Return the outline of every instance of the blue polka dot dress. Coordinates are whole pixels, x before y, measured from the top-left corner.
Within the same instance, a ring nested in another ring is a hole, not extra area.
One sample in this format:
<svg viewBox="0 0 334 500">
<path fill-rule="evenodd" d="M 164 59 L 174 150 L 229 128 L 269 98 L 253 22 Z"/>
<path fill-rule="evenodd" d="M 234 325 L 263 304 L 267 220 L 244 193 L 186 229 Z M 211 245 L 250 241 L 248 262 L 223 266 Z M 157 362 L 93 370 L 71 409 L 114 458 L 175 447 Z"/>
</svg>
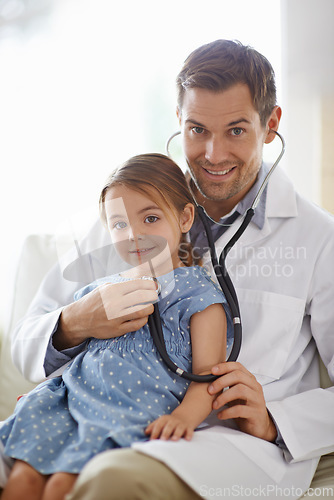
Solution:
<svg viewBox="0 0 334 500">
<path fill-rule="evenodd" d="M 86 350 L 77 356 L 65 370 L 62 376 L 44 382 L 18 401 L 14 414 L 3 423 L 0 429 L 0 437 L 5 447 L 5 455 L 27 462 L 42 474 L 52 474 L 60 471 L 74 473 L 79 473 L 85 464 L 96 454 L 112 448 L 126 447 L 139 440 L 147 440 L 144 430 L 148 424 L 163 414 L 168 414 L 181 402 L 189 383 L 166 368 L 152 341 L 147 324 L 139 330 L 119 337 L 106 340 L 90 339 Z M 158 304 L 168 353 L 173 361 L 184 370 L 191 371 L 191 348 L 189 328 L 190 316 L 214 303 L 227 304 L 224 296 L 202 267 L 179 268 L 157 280 L 161 283 L 161 292 Z M 96 282 L 86 287 L 78 293 L 77 299 L 103 282 L 116 282 L 124 279 L 117 275 Z M 232 327 L 228 312 L 228 345 L 232 340 Z"/>
</svg>

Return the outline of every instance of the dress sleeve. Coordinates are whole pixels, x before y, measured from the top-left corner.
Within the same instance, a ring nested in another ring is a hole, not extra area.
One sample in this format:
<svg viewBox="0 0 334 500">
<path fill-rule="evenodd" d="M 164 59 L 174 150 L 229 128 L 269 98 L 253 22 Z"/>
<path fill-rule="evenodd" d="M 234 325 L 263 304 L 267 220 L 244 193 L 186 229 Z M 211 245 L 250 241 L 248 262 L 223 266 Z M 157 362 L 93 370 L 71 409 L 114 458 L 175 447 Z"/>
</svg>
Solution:
<svg viewBox="0 0 334 500">
<path fill-rule="evenodd" d="M 97 282 L 93 282 L 95 283 L 89 283 L 91 284 L 87 285 L 75 292 L 74 296 L 74 300 L 77 301 L 87 294 L 92 291 L 98 286 Z"/>
<path fill-rule="evenodd" d="M 205 269 L 198 266 L 189 269 L 189 277 L 185 277 L 182 284 L 183 291 L 183 295 L 187 295 L 179 303 L 181 328 L 186 328 L 186 325 L 189 325 L 191 316 L 196 313 L 204 310 L 212 304 L 219 303 L 224 307 L 227 319 L 227 351 L 233 343 L 233 327 L 230 310 L 225 297 L 221 290 L 211 278 Z"/>
</svg>

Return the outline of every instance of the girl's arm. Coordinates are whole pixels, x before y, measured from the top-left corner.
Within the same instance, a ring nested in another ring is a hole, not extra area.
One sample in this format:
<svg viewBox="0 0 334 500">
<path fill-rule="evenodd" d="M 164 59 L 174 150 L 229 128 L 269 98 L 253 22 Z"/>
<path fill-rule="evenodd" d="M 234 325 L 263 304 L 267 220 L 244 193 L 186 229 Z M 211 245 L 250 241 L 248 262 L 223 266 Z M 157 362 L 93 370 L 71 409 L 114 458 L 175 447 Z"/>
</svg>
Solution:
<svg viewBox="0 0 334 500">
<path fill-rule="evenodd" d="M 221 304 L 213 304 L 204 310 L 194 314 L 191 318 L 190 325 L 192 348 L 192 372 L 198 374 L 210 374 L 212 366 L 226 359 L 226 317 L 225 312 Z M 213 397 L 209 395 L 207 390 L 208 384 L 192 382 L 189 387 L 182 402 L 170 415 L 163 415 L 153 422 L 147 427 L 145 432 L 150 435 L 150 439 L 167 439 L 178 440 L 182 437 L 189 440 L 191 439 L 194 429 L 211 413 Z"/>
</svg>

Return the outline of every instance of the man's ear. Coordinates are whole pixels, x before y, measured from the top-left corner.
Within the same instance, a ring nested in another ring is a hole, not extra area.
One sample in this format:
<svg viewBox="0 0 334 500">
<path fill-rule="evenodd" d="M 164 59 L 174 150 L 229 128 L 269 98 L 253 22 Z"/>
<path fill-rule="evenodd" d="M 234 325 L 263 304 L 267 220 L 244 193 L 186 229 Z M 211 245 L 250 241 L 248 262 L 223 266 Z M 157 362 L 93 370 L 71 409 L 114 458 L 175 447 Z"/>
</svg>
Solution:
<svg viewBox="0 0 334 500">
<path fill-rule="evenodd" d="M 178 105 L 176 108 L 176 113 L 179 123 L 180 126 L 181 124 L 181 111 Z"/>
<path fill-rule="evenodd" d="M 192 226 L 194 219 L 195 212 L 195 208 L 193 204 L 192 203 L 188 203 L 184 208 L 182 213 L 180 217 L 180 226 L 182 233 L 187 233 L 190 229 Z"/>
<path fill-rule="evenodd" d="M 267 130 L 267 134 L 266 138 L 264 142 L 267 144 L 271 143 L 274 139 L 276 135 L 271 131 L 277 131 L 278 129 L 282 113 L 282 111 L 280 107 L 279 106 L 275 106 L 269 118 L 266 128 Z"/>
</svg>

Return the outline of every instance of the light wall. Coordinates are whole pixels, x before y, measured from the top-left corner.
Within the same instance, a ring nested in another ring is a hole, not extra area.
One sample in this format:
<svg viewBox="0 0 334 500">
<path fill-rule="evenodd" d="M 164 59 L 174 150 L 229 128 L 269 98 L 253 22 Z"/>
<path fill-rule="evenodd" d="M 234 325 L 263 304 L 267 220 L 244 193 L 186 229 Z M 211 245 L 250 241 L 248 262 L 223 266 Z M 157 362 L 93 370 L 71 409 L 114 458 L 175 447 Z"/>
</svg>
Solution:
<svg viewBox="0 0 334 500">
<path fill-rule="evenodd" d="M 280 0 L 241 0 L 234 2 L 227 0 L 167 0 L 163 7 L 155 0 L 125 0 L 119 3 L 108 0 L 0 0 L 0 163 L 2 174 L 0 185 L 0 231 L 3 243 L 0 248 L 0 281 L 4 284 L 0 292 L 0 319 L 7 316 L 16 267 L 24 238 L 31 233 L 62 233 L 70 228 L 77 235 L 77 223 L 87 225 L 86 214 L 89 209 L 98 217 L 98 196 L 105 179 L 116 166 L 132 155 L 147 152 L 164 152 L 166 138 L 178 128 L 176 113 L 175 78 L 188 54 L 198 46 L 218 38 L 232 38 L 253 46 L 271 60 L 280 82 Z M 176 139 L 175 148 L 180 144 Z"/>
<path fill-rule="evenodd" d="M 281 0 L 282 37 L 282 92 L 285 106 L 283 122 L 287 140 L 286 165 L 289 173 L 300 192 L 330 211 L 334 213 L 334 4 L 333 0 Z"/>
<path fill-rule="evenodd" d="M 330 94 L 323 97 L 322 102 L 321 117 L 322 115 L 322 138 L 321 145 L 322 153 L 321 176 L 321 197 L 322 205 L 334 214 L 334 117 L 334 85 Z"/>
</svg>

